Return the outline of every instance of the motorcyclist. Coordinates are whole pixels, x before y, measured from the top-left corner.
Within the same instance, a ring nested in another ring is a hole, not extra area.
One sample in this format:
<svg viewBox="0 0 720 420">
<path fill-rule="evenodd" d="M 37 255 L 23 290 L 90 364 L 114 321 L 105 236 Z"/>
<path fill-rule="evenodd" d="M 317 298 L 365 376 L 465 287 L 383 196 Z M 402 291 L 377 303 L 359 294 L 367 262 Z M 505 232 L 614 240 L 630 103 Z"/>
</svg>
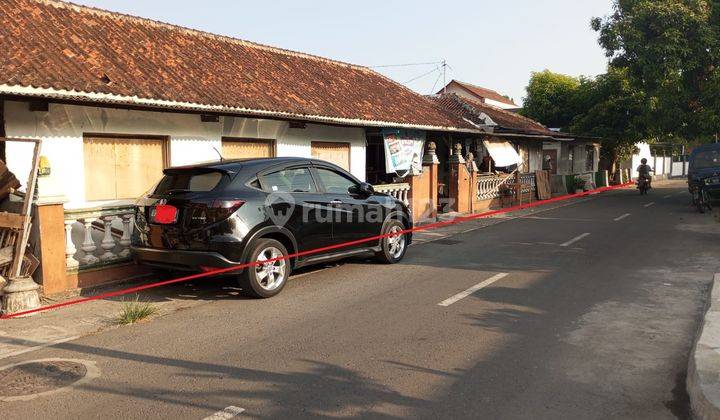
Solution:
<svg viewBox="0 0 720 420">
<path fill-rule="evenodd" d="M 639 175 L 639 179 L 646 179 L 649 190 L 652 186 L 651 187 L 652 178 L 649 172 L 654 172 L 653 168 L 647 164 L 647 159 L 642 157 L 641 161 L 641 165 L 638 166 L 637 170 Z"/>
</svg>

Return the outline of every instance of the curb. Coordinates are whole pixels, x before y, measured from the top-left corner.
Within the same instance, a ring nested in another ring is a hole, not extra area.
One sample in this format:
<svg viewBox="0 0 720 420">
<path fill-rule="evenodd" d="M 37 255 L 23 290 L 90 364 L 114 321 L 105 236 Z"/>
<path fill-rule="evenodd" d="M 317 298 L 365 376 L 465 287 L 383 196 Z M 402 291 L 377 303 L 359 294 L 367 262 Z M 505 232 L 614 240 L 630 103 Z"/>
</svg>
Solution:
<svg viewBox="0 0 720 420">
<path fill-rule="evenodd" d="M 693 413 L 697 419 L 720 419 L 720 273 L 714 275 L 713 283 L 710 287 L 709 298 L 706 304 L 706 311 L 699 330 L 699 334 L 689 360 L 687 379 L 687 388 Z"/>
</svg>

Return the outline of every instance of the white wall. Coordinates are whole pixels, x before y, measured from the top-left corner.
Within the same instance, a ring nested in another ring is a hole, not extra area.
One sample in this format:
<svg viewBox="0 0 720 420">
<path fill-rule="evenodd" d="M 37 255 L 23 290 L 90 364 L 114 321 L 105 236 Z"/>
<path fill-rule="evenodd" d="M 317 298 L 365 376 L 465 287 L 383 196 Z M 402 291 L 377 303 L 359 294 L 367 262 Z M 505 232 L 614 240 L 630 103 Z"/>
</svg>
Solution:
<svg viewBox="0 0 720 420">
<path fill-rule="evenodd" d="M 221 117 L 218 123 L 202 123 L 199 115 L 128 110 L 57 104 L 50 104 L 48 112 L 30 112 L 26 102 L 5 101 L 6 136 L 11 137 L 40 138 L 43 142 L 41 154 L 50 159 L 51 175 L 43 181 L 40 193 L 44 196 L 63 195 L 74 205 L 84 204 L 85 179 L 83 145 L 83 134 L 125 134 L 170 136 L 170 165 L 175 166 L 217 160 L 219 156 L 213 147 L 221 151 L 221 137 L 226 136 L 271 139 L 276 140 L 278 156 L 311 157 L 311 141 L 349 142 L 351 146 L 351 172 L 361 180 L 365 180 L 365 134 L 363 128 L 329 126 L 310 124 L 304 129 L 293 129 L 284 121 L 231 117 Z M 24 183 L 30 170 L 32 145 L 23 143 L 9 143 L 6 150 L 9 169 Z"/>
<path fill-rule="evenodd" d="M 648 162 L 648 164 L 653 165 L 655 160 L 651 154 L 649 143 L 641 142 L 636 144 L 639 150 L 639 153 L 633 155 L 631 159 L 631 165 L 630 169 L 632 178 L 636 178 L 640 175 L 637 171 L 637 167 L 641 164 L 641 159 L 645 158 Z"/>
</svg>

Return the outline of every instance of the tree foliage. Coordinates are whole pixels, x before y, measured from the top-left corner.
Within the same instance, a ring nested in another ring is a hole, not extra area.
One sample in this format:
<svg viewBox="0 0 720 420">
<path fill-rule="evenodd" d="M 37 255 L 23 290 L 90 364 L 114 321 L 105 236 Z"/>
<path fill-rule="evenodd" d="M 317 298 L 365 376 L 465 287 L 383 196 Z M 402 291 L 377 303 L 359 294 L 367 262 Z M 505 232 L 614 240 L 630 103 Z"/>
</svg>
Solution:
<svg viewBox="0 0 720 420">
<path fill-rule="evenodd" d="M 556 128 L 565 127 L 570 123 L 576 112 L 573 108 L 573 96 L 581 83 L 577 78 L 545 70 L 541 72 L 533 72 L 527 88 L 527 95 L 524 99 L 522 114 L 539 121 L 547 126 Z"/>
<path fill-rule="evenodd" d="M 572 120 L 568 130 L 572 133 L 585 136 L 598 137 L 602 139 L 602 150 L 609 162 L 613 163 L 626 158 L 634 152 L 636 143 L 644 138 L 646 130 L 644 126 L 643 111 L 645 107 L 645 97 L 643 93 L 632 86 L 628 78 L 626 70 L 610 67 L 607 73 L 593 78 L 580 78 L 580 85 L 574 95 L 574 108 L 578 111 Z"/>
<path fill-rule="evenodd" d="M 627 69 L 629 80 L 635 88 L 645 93 L 648 105 L 643 112 L 650 136 L 664 138 L 683 137 L 698 138 L 709 137 L 720 131 L 720 76 L 717 69 L 720 62 L 720 0 L 615 0 L 612 14 L 605 17 L 593 19 L 591 25 L 599 34 L 599 41 L 614 67 Z"/>
<path fill-rule="evenodd" d="M 527 116 L 549 126 L 581 136 L 602 138 L 602 149 L 609 162 L 613 163 L 628 156 L 634 149 L 635 142 L 644 139 L 643 112 L 645 105 L 645 96 L 630 83 L 626 69 L 610 67 L 607 73 L 593 78 L 587 77 L 576 78 L 558 74 L 546 70 L 540 73 L 533 73 L 527 91 L 523 113 Z"/>
</svg>

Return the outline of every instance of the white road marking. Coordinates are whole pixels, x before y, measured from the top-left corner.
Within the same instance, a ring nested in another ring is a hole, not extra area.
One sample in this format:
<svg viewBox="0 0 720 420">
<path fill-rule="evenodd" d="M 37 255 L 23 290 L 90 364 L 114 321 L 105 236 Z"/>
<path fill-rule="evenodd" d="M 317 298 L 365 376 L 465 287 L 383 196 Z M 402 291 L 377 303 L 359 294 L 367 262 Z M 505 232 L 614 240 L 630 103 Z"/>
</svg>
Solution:
<svg viewBox="0 0 720 420">
<path fill-rule="evenodd" d="M 651 202 L 646 204 L 645 203 L 644 207 L 647 208 L 654 205 L 655 203 L 656 202 Z"/>
<path fill-rule="evenodd" d="M 479 290 L 509 275 L 508 273 L 499 273 L 484 281 L 477 284 L 437 304 L 445 307 L 449 306 Z"/>
<path fill-rule="evenodd" d="M 614 219 L 614 221 L 620 221 L 630 216 L 631 215 L 630 213 L 626 213 Z"/>
<path fill-rule="evenodd" d="M 665 199 L 673 197 L 672 196 L 672 194 L 669 194 L 662 197 Z"/>
<path fill-rule="evenodd" d="M 231 419 L 245 411 L 245 409 L 239 407 L 233 406 L 229 406 L 222 410 L 217 412 L 210 416 L 204 418 L 203 420 L 224 420 Z"/>
<path fill-rule="evenodd" d="M 3 359 L 31 352 L 63 343 L 75 340 L 80 338 L 80 336 L 72 336 L 51 341 L 38 345 L 26 348 L 12 352 L 3 354 L 0 354 L 0 359 Z M 4 337 L 0 336 L 0 340 Z"/>
<path fill-rule="evenodd" d="M 567 247 L 581 240 L 590 235 L 590 233 L 584 233 L 560 245 L 562 247 Z"/>
</svg>

